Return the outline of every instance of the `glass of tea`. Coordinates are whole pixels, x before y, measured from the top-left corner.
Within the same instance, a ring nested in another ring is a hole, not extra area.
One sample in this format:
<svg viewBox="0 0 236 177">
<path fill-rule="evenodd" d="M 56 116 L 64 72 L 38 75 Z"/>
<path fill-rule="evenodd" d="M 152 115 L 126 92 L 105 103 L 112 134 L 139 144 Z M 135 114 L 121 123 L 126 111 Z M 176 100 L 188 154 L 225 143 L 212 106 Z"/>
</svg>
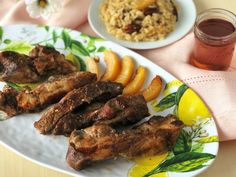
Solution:
<svg viewBox="0 0 236 177">
<path fill-rule="evenodd" d="M 199 14 L 196 20 L 194 28 L 195 39 L 195 43 L 193 51 L 190 57 L 190 63 L 195 66 L 203 69 L 212 70 L 226 70 L 229 68 L 233 55 L 235 45 L 236 41 L 236 15 L 229 11 L 223 9 L 217 8 L 213 8 L 215 9 L 210 9 L 203 12 Z"/>
</svg>

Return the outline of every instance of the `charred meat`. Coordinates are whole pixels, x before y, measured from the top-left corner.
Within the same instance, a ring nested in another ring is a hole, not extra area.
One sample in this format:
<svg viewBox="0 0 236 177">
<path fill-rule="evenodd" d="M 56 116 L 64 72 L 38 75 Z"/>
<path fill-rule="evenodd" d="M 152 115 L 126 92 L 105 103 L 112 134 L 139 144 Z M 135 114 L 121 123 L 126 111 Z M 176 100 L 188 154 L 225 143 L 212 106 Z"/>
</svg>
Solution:
<svg viewBox="0 0 236 177">
<path fill-rule="evenodd" d="M 83 108 L 78 112 L 77 113 L 73 112 L 67 114 L 62 117 L 56 124 L 52 131 L 52 134 L 57 135 L 62 135 L 69 136 L 72 131 L 76 129 L 80 129 L 86 127 L 87 127 L 93 124 L 99 113 L 101 108 L 103 107 L 105 103 L 101 102 L 95 102 Z"/>
<path fill-rule="evenodd" d="M 148 108 L 145 99 L 141 94 L 136 96 L 119 96 L 110 100 L 104 104 L 100 102 L 96 102 L 86 106 L 84 110 L 83 109 L 77 112 L 71 112 L 65 115 L 57 122 L 55 127 L 53 128 L 52 133 L 57 135 L 59 134 L 68 135 L 75 129 L 81 129 L 90 126 L 95 123 L 102 123 L 107 124 L 113 126 L 117 126 L 133 124 L 139 121 L 145 117 L 149 115 Z"/>
<path fill-rule="evenodd" d="M 54 128 L 57 124 L 60 119 L 68 113 L 72 112 L 76 112 L 80 110 L 85 106 L 94 102 L 103 102 L 115 97 L 122 93 L 123 89 L 123 87 L 121 84 L 109 81 L 97 81 L 99 82 L 92 83 L 78 89 L 76 89 L 68 93 L 64 98 L 60 100 L 60 102 L 56 104 L 44 113 L 39 121 L 35 122 L 34 125 L 42 134 L 47 134 L 51 133 Z"/>
<path fill-rule="evenodd" d="M 27 90 L 22 92 L 18 94 L 17 98 L 17 102 L 19 107 L 25 110 L 32 110 L 44 108 L 46 106 L 53 103 L 57 102 L 64 96 L 69 92 L 74 89 L 79 88 L 85 85 L 96 81 L 96 75 L 92 73 L 88 72 L 76 72 L 67 75 L 53 76 L 50 77 L 47 82 L 45 82 L 36 87 L 34 90 L 30 91 Z"/>
<path fill-rule="evenodd" d="M 10 51 L 0 52 L 0 79 L 1 81 L 5 81 L 19 83 L 25 83 L 36 82 L 40 80 L 40 77 L 34 67 L 32 60 L 29 56 Z"/>
<path fill-rule="evenodd" d="M 3 119 L 4 119 L 8 116 L 11 117 L 15 115 L 19 114 L 23 111 L 20 107 L 19 109 L 17 102 L 16 97 L 19 93 L 19 92 L 11 87 L 10 87 L 6 85 L 0 93 L 0 108 L 1 112 L 3 112 L 6 114 L 2 114 L 5 116 L 0 118 Z"/>
<path fill-rule="evenodd" d="M 107 124 L 113 126 L 128 125 L 133 124 L 139 121 L 145 117 L 149 116 L 149 113 L 146 101 L 142 95 L 136 95 L 132 96 L 119 96 L 115 98 L 108 101 L 101 110 L 96 120 L 95 121 L 99 123 Z"/>
<path fill-rule="evenodd" d="M 59 53 L 59 52 L 52 48 L 47 47 L 38 45 L 31 51 L 29 56 L 11 51 L 5 51 L 0 53 L 0 80 L 2 81 L 18 83 L 29 83 L 38 82 L 47 78 L 52 75 L 67 74 L 71 73 L 76 71 L 76 68 L 70 61 L 66 60 L 64 55 Z"/>
<path fill-rule="evenodd" d="M 44 46 L 37 45 L 29 54 L 29 56 L 33 59 L 33 63 L 34 67 L 39 75 L 42 77 L 58 74 L 67 74 L 76 71 L 76 67 L 71 63 L 67 60 L 66 60 L 64 55 L 62 54 L 61 54 L 53 48 L 48 47 Z"/>
<path fill-rule="evenodd" d="M 66 159 L 69 165 L 76 170 L 80 170 L 93 163 L 96 162 L 112 158 L 121 157 L 127 158 L 129 159 L 136 156 L 150 155 L 155 155 L 170 150 L 175 144 L 181 130 L 183 126 L 183 123 L 177 119 L 174 115 L 170 115 L 166 117 L 155 116 L 138 126 L 131 129 L 123 130 L 121 133 L 112 128 L 108 125 L 104 124 L 96 124 L 88 128 L 80 130 L 73 131 L 69 139 L 69 146 Z"/>
<path fill-rule="evenodd" d="M 53 76 L 48 79 L 48 81 L 38 85 L 37 87 L 32 90 L 25 89 L 25 90 L 17 92 L 17 91 L 11 88 L 7 87 L 0 93 L 0 110 L 1 110 L 8 114 L 9 117 L 19 114 L 23 112 L 35 112 L 44 108 L 50 104 L 54 103 L 58 101 L 65 95 L 72 90 L 83 86 L 89 83 L 96 81 L 96 75 L 89 72 L 75 72 L 67 75 Z"/>
</svg>

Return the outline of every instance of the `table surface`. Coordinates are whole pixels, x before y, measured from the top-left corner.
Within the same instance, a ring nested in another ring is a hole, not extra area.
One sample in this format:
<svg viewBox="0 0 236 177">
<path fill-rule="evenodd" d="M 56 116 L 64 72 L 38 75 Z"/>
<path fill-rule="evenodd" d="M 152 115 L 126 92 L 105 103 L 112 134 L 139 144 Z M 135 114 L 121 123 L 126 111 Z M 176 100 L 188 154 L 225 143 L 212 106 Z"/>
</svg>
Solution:
<svg viewBox="0 0 236 177">
<path fill-rule="evenodd" d="M 30 177 L 34 176 L 35 177 L 69 177 L 69 176 L 41 166 L 36 164 L 17 155 L 15 153 L 0 145 L 0 177 Z M 200 175 L 197 177 L 223 177 L 221 176 L 227 177 L 231 177 L 236 176 L 236 172 L 235 163 L 236 155 L 235 151 L 236 145 L 236 141 L 231 141 L 229 142 L 224 142 L 220 143 L 220 147 L 219 154 L 213 165 Z M 236 13 L 236 0 L 194 0 L 197 7 L 198 13 L 205 9 L 217 7 L 226 9 Z"/>
</svg>

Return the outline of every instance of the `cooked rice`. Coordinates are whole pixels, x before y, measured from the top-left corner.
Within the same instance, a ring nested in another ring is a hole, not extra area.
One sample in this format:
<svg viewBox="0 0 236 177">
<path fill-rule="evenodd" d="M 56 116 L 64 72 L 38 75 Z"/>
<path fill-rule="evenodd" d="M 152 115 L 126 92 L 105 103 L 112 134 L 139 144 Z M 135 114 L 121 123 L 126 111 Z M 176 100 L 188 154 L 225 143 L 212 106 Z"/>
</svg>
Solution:
<svg viewBox="0 0 236 177">
<path fill-rule="evenodd" d="M 117 38 L 130 41 L 154 41 L 159 40 L 165 38 L 168 34 L 174 30 L 177 19 L 177 17 L 174 11 L 176 10 L 174 5 L 171 0 L 156 0 L 155 5 L 158 10 L 153 13 L 148 15 L 144 15 L 144 9 L 140 10 L 136 8 L 137 4 L 141 0 L 105 0 L 101 7 L 101 16 L 105 24 L 106 28 L 109 33 L 113 35 Z M 136 24 L 136 31 L 134 26 L 131 25 Z"/>
</svg>

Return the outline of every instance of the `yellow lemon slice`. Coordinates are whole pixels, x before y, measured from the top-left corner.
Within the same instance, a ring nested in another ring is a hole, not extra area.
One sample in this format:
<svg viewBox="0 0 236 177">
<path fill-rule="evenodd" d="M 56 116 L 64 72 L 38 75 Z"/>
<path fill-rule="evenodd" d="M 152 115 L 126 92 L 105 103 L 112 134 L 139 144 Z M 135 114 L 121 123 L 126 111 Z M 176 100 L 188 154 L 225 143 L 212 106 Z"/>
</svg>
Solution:
<svg viewBox="0 0 236 177">
<path fill-rule="evenodd" d="M 140 177 L 145 175 L 149 172 L 151 171 L 163 161 L 167 157 L 168 153 L 164 153 L 164 154 L 154 156 L 146 157 L 138 157 L 132 160 L 136 163 L 129 171 L 128 177 Z M 159 173 L 154 175 L 151 176 L 153 177 L 166 177 L 168 173 L 164 172 L 163 173 Z"/>
<path fill-rule="evenodd" d="M 163 161 L 167 157 L 168 153 L 164 153 L 164 154 L 154 156 L 146 157 L 138 157 L 132 160 L 138 165 L 147 166 L 155 166 Z"/>
<path fill-rule="evenodd" d="M 208 109 L 204 102 L 201 99 L 193 90 L 189 89 L 188 88 L 181 98 L 178 107 L 178 113 L 179 119 L 183 121 L 186 125 L 193 125 L 195 121 L 196 121 L 199 119 L 203 119 L 212 117 L 211 114 Z"/>
<path fill-rule="evenodd" d="M 146 166 L 136 165 L 132 167 L 129 171 L 129 172 L 128 176 L 131 177 L 141 177 L 145 176 L 145 175 L 156 167 L 157 166 Z M 167 177 L 167 173 L 165 172 L 161 172 L 163 173 L 158 173 L 151 176 L 152 177 Z"/>
</svg>

